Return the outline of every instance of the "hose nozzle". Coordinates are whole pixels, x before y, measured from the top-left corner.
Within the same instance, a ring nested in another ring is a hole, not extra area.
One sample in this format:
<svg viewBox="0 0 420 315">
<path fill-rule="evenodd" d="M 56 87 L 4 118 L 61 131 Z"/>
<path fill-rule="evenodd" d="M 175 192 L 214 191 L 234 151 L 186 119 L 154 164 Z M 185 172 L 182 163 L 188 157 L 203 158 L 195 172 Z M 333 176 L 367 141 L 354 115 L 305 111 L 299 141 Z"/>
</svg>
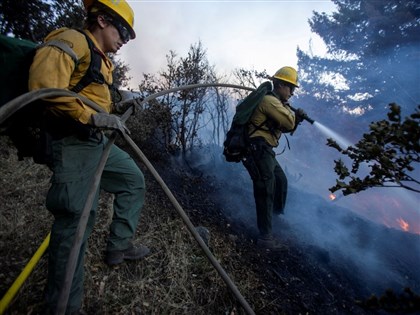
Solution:
<svg viewBox="0 0 420 315">
<path fill-rule="evenodd" d="M 306 113 L 301 110 L 295 108 L 289 105 L 290 108 L 304 120 L 308 121 L 311 125 L 312 124 L 316 121 L 315 120 L 309 117 Z"/>
<path fill-rule="evenodd" d="M 307 121 L 311 124 L 312 124 L 316 121 L 315 120 L 311 118 L 305 113 L 302 117 L 303 119 Z"/>
</svg>

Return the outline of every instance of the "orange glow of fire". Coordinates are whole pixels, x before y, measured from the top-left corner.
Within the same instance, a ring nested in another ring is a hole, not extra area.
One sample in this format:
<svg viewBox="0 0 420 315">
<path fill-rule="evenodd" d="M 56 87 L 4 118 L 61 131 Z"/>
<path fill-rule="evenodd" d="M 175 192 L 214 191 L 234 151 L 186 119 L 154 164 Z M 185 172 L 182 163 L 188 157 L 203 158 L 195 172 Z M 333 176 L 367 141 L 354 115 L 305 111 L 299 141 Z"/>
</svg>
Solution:
<svg viewBox="0 0 420 315">
<path fill-rule="evenodd" d="M 331 193 L 329 196 L 330 200 L 332 201 L 336 199 L 336 196 L 335 195 Z"/>
<path fill-rule="evenodd" d="M 409 222 L 407 222 L 401 218 L 400 218 L 398 219 L 397 220 L 397 221 L 399 225 L 403 231 L 408 232 L 410 227 L 408 223 Z"/>
</svg>

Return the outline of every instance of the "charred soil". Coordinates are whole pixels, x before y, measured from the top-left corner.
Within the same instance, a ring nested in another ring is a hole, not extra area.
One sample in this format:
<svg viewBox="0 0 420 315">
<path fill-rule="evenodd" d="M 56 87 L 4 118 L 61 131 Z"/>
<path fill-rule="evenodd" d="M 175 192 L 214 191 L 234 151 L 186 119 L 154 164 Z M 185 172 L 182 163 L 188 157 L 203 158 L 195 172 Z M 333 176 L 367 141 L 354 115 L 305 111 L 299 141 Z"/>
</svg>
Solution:
<svg viewBox="0 0 420 315">
<path fill-rule="evenodd" d="M 331 252 L 320 247 L 298 241 L 289 224 L 281 219 L 277 219 L 278 235 L 285 247 L 279 252 L 268 251 L 257 247 L 255 224 L 252 219 L 236 218 L 235 200 L 219 199 L 220 192 L 230 189 L 237 189 L 215 179 L 174 164 L 152 161 L 160 174 L 195 226 L 205 226 L 210 233 L 209 248 L 225 270 L 256 314 L 361 314 L 414 313 L 420 311 L 419 297 L 414 292 L 419 288 L 383 291 L 382 295 L 371 295 L 352 271 L 353 265 L 344 263 L 337 264 L 337 260 L 331 256 Z M 159 185 L 149 172 L 140 164 L 145 174 L 147 186 L 147 196 L 136 240 L 152 248 L 152 254 L 144 260 L 137 263 L 129 263 L 110 269 L 103 262 L 103 253 L 108 227 L 112 213 L 112 196 L 102 192 L 95 229 L 89 240 L 85 263 L 86 270 L 84 311 L 91 314 L 246 314 L 209 262 Z M 49 231 L 52 219 L 44 205 L 45 194 L 48 188 L 49 170 L 29 161 L 17 162 L 12 150 L 3 150 L 0 155 L 2 174 L 0 192 L 1 203 L 0 276 L 0 294 L 5 293 Z M 47 261 L 44 255 L 9 307 L 6 314 L 39 314 L 43 306 L 43 288 L 45 284 Z M 367 223 L 352 220 L 358 224 Z"/>
<path fill-rule="evenodd" d="M 246 278 L 250 271 L 259 277 L 252 290 L 252 295 L 249 299 L 254 305 L 257 314 L 364 314 L 415 313 L 420 311 L 420 297 L 409 288 L 396 289 L 377 286 L 369 287 L 356 271 L 358 267 L 352 261 L 331 254 L 330 250 L 299 240 L 288 222 L 280 217 L 274 219 L 277 237 L 282 241 L 284 248 L 278 252 L 259 248 L 256 243 L 257 235 L 254 218 L 245 218 L 235 215 L 238 210 L 238 202 L 233 198 L 220 198 L 221 195 L 236 195 L 241 179 L 231 175 L 237 181 L 221 182 L 214 177 L 192 176 L 190 172 L 168 173 L 168 181 L 182 203 L 188 205 L 190 216 L 196 225 L 202 225 L 209 227 L 218 242 L 234 241 L 223 264 L 229 273 L 233 273 L 236 279 Z M 418 247 L 419 237 L 377 226 L 348 213 L 346 225 L 354 225 L 359 238 L 364 238 L 359 231 L 370 230 L 384 237 L 385 242 L 405 242 L 406 255 L 415 255 L 419 252 L 411 252 L 409 248 Z M 314 196 L 291 189 L 290 198 L 312 200 Z M 406 257 L 402 257 L 400 263 L 407 268 L 415 268 L 416 263 L 405 262 Z M 419 289 L 418 273 L 413 282 L 415 291 Z M 250 208 L 254 209 L 252 196 L 241 196 L 251 203 Z M 397 244 L 392 244 L 390 248 L 398 248 Z M 383 251 L 390 251 L 385 245 Z M 396 254 L 388 252 L 387 256 Z"/>
</svg>

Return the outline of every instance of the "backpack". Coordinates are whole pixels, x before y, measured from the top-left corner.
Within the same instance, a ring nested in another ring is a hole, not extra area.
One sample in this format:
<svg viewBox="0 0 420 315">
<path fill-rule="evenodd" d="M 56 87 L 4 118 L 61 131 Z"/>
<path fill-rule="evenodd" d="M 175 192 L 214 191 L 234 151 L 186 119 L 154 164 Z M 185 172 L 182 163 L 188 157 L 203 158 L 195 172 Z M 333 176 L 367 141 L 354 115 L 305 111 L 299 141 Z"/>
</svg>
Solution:
<svg viewBox="0 0 420 315">
<path fill-rule="evenodd" d="M 271 80 L 261 84 L 257 89 L 253 91 L 237 105 L 233 119 L 230 128 L 226 134 L 226 138 L 223 144 L 224 148 L 223 151 L 226 161 L 238 163 L 244 159 L 248 151 L 249 138 L 252 133 L 259 129 L 260 126 L 256 126 L 256 128 L 250 135 L 248 131 L 249 122 L 255 110 L 266 94 L 272 91 L 273 88 Z"/>
<path fill-rule="evenodd" d="M 40 45 L 30 41 L 6 36 L 0 34 L 0 66 L 2 70 L 0 73 L 0 79 L 2 83 L 0 87 L 0 107 L 16 97 L 28 92 L 29 69 L 36 51 L 38 48 L 46 46 L 55 46 L 71 56 L 77 67 L 78 61 L 77 56 L 70 46 L 62 41 L 56 40 L 52 40 Z M 5 121 L 0 116 L 0 134 L 8 136 L 17 150 L 18 159 L 22 160 L 26 157 L 32 157 L 35 163 L 40 164 L 47 164 L 49 156 L 48 147 L 49 135 L 46 131 L 44 115 L 45 103 L 41 100 L 29 104 L 15 113 Z M 103 84 L 104 80 L 103 76 L 100 72 L 102 58 L 91 40 L 83 31 L 79 31 L 86 37 L 91 54 L 91 62 L 85 75 L 72 90 L 77 93 L 92 82 Z"/>
</svg>

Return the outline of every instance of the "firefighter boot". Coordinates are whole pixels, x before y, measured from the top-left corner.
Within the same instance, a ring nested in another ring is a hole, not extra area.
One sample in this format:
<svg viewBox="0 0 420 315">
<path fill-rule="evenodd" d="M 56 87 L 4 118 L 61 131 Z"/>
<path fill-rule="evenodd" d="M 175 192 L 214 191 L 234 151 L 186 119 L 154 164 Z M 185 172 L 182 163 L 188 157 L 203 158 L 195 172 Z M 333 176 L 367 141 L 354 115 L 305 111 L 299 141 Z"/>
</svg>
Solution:
<svg viewBox="0 0 420 315">
<path fill-rule="evenodd" d="M 257 244 L 260 248 L 268 250 L 277 251 L 278 251 L 286 249 L 286 247 L 282 244 L 281 244 L 279 240 L 275 238 L 272 234 L 267 234 L 265 235 L 260 235 L 257 241 Z"/>
<path fill-rule="evenodd" d="M 139 260 L 145 257 L 150 253 L 150 249 L 147 247 L 143 245 L 133 246 L 133 245 L 126 250 L 107 251 L 105 257 L 105 263 L 110 266 L 116 265 L 121 263 L 125 260 Z"/>
</svg>

